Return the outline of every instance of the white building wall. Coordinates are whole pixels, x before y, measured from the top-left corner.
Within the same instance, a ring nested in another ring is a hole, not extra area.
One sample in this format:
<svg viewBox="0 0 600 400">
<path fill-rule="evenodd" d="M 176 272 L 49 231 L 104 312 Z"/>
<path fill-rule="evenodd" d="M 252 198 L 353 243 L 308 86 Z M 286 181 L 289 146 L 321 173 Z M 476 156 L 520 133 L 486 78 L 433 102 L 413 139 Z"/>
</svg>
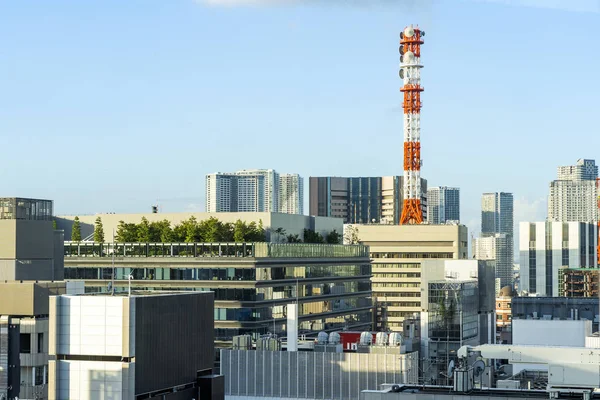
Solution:
<svg viewBox="0 0 600 400">
<path fill-rule="evenodd" d="M 592 334 L 592 321 L 586 320 L 539 320 L 513 319 L 512 324 L 513 345 L 561 346 L 574 347 L 586 347 L 586 338 Z M 524 369 L 547 370 L 547 365 L 543 364 L 523 364 L 515 363 L 512 368 L 515 374 Z"/>
<path fill-rule="evenodd" d="M 597 228 L 592 224 L 592 233 L 590 237 L 590 224 L 577 222 L 521 222 L 519 226 L 520 234 L 519 250 L 520 254 L 520 262 L 521 290 L 546 296 L 558 296 L 559 290 L 559 273 L 561 267 L 576 268 L 597 268 L 596 256 L 590 257 L 590 252 L 594 252 L 597 245 Z M 552 285 L 552 293 L 546 293 L 546 250 L 547 230 L 551 226 L 551 243 L 548 249 L 551 253 Z M 535 280 L 536 284 L 535 291 L 531 286 L 529 249 L 532 241 L 530 235 L 530 224 L 535 224 Z M 581 239 L 581 226 L 585 227 L 585 258 L 582 264 Z M 563 224 L 568 224 L 568 247 L 566 247 L 567 238 L 563 237 Z M 568 254 L 568 262 L 563 262 L 562 252 L 564 244 Z"/>
<path fill-rule="evenodd" d="M 132 363 L 60 360 L 54 362 L 57 374 L 60 377 L 57 394 L 57 399 L 95 400 L 118 399 L 134 399 L 134 387 L 135 371 Z"/>
</svg>

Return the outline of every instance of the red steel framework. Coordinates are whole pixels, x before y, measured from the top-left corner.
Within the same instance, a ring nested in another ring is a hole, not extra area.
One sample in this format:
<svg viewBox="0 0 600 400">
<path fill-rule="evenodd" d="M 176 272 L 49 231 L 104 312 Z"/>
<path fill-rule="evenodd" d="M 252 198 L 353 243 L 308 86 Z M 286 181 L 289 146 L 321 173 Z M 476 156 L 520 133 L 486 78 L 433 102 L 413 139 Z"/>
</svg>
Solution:
<svg viewBox="0 0 600 400">
<path fill-rule="evenodd" d="M 597 256 L 597 266 L 600 267 L 600 178 L 596 179 L 597 192 L 598 212 L 598 223 L 597 221 L 598 227 L 598 235 Z"/>
<path fill-rule="evenodd" d="M 400 76 L 403 80 L 403 87 L 399 90 L 403 93 L 404 125 L 404 181 L 403 190 L 404 198 L 400 224 L 421 224 L 423 220 L 423 212 L 421 202 L 422 196 L 420 171 L 421 165 L 420 123 L 421 99 L 421 93 L 423 89 L 420 84 L 420 48 L 423 43 L 422 37 L 424 33 L 418 28 L 414 28 L 410 25 L 400 35 L 400 45 L 401 63 Z"/>
</svg>

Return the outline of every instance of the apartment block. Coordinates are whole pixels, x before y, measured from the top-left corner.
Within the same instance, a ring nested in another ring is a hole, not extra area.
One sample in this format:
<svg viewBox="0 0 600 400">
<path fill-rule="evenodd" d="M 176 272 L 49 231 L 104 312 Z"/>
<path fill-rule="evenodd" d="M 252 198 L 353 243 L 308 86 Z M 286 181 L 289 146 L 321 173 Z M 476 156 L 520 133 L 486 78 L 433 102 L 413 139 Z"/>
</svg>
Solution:
<svg viewBox="0 0 600 400">
<path fill-rule="evenodd" d="M 579 159 L 576 165 L 558 167 L 557 175 L 558 179 L 551 182 L 549 186 L 548 209 L 548 220 L 559 222 L 593 222 L 598 220 L 597 187 L 595 182 L 598 175 L 598 167 L 593 160 Z"/>
<path fill-rule="evenodd" d="M 303 214 L 303 179 L 297 174 L 280 174 L 272 169 L 256 169 L 254 170 L 243 170 L 230 173 L 215 173 L 206 175 L 206 212 L 276 212 L 294 214 Z"/>
</svg>

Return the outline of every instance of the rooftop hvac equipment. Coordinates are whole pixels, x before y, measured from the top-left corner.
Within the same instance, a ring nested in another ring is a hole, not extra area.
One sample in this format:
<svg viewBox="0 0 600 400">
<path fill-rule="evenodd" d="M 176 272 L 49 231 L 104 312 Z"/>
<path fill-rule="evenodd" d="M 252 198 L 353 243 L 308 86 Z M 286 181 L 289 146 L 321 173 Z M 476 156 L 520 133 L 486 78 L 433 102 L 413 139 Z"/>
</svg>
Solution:
<svg viewBox="0 0 600 400">
<path fill-rule="evenodd" d="M 327 344 L 329 336 L 326 332 L 319 332 L 317 338 L 317 343 L 320 344 Z"/>
<path fill-rule="evenodd" d="M 387 345 L 388 339 L 388 334 L 384 332 L 378 332 L 376 335 L 376 344 L 380 346 L 384 346 Z"/>
<path fill-rule="evenodd" d="M 393 332 L 389 334 L 388 342 L 389 346 L 401 346 L 403 342 L 403 338 L 401 334 L 397 332 Z"/>
<path fill-rule="evenodd" d="M 240 335 L 238 336 L 234 336 L 232 346 L 234 350 L 250 350 L 252 347 L 252 340 L 250 335 Z"/>
<path fill-rule="evenodd" d="M 371 345 L 372 343 L 372 334 L 369 332 L 362 332 L 360 336 L 360 341 L 358 342 L 362 345 Z"/>
<path fill-rule="evenodd" d="M 336 345 L 341 343 L 341 338 L 338 332 L 332 332 L 329 336 L 329 344 L 333 344 Z"/>
</svg>

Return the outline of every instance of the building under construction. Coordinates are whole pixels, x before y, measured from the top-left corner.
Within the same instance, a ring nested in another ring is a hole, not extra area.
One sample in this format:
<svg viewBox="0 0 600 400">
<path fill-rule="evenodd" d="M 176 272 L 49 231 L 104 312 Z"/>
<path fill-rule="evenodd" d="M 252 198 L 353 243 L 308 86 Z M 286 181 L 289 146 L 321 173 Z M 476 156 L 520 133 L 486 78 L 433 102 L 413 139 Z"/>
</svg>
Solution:
<svg viewBox="0 0 600 400">
<path fill-rule="evenodd" d="M 598 297 L 599 293 L 598 289 L 599 277 L 599 269 L 579 268 L 561 268 L 559 271 L 560 275 L 559 296 L 564 297 Z"/>
</svg>

